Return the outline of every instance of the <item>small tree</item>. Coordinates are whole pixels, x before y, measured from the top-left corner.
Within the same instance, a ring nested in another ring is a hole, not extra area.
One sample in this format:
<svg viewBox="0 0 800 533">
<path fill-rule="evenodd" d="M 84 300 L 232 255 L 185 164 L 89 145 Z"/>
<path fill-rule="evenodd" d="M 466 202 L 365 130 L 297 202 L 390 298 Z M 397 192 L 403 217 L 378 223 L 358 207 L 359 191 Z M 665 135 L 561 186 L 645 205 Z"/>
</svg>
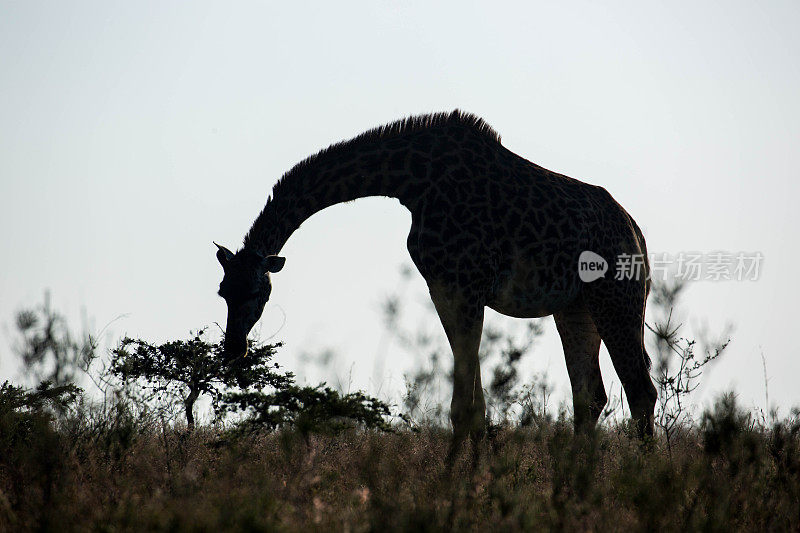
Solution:
<svg viewBox="0 0 800 533">
<path fill-rule="evenodd" d="M 320 429 L 336 429 L 346 426 L 345 420 L 369 427 L 385 430 L 391 429 L 383 417 L 390 415 L 389 407 L 380 401 L 360 393 L 341 395 L 323 385 L 316 387 L 297 387 L 292 373 L 279 371 L 279 366 L 270 361 L 280 344 L 261 344 L 248 340 L 248 356 L 231 361 L 224 358 L 222 342 L 212 343 L 204 340 L 202 330 L 188 340 L 174 341 L 159 345 L 153 345 L 142 340 L 125 338 L 112 353 L 111 373 L 126 382 L 138 382 L 155 398 L 183 405 L 189 431 L 195 428 L 193 408 L 200 395 L 210 396 L 216 417 L 221 418 L 227 413 L 244 413 L 250 416 L 240 426 L 249 430 L 260 428 L 272 429 L 289 425 L 297 427 L 305 433 Z"/>
<path fill-rule="evenodd" d="M 657 356 L 655 381 L 658 387 L 658 406 L 654 423 L 663 431 L 670 456 L 675 432 L 692 421 L 686 405 L 689 396 L 699 385 L 699 380 L 706 366 L 722 355 L 730 340 L 705 343 L 701 354 L 696 354 L 697 346 L 696 341 L 683 338 L 679 335 L 682 325 L 673 323 L 673 311 L 685 286 L 684 282 L 678 281 L 671 284 L 654 284 L 651 297 L 652 303 L 661 311 L 661 315 L 652 326 L 647 324 L 648 329 L 655 335 Z"/>
<path fill-rule="evenodd" d="M 271 365 L 270 361 L 278 345 L 258 345 L 251 342 L 247 356 L 231 363 L 224 358 L 221 343 L 211 343 L 203 338 L 204 330 L 200 330 L 188 340 L 171 341 L 160 345 L 154 345 L 139 339 L 124 338 L 112 353 L 110 372 L 125 382 L 139 382 L 143 388 L 151 393 L 151 397 L 166 401 L 170 404 L 182 403 L 189 431 L 195 428 L 194 405 L 201 395 L 209 396 L 216 412 L 223 393 L 230 387 L 261 389 L 265 387 L 283 388 L 292 382 L 292 373 L 280 373 L 276 371 L 277 365 Z"/>
<path fill-rule="evenodd" d="M 94 339 L 88 333 L 77 339 L 71 332 L 64 316 L 51 307 L 49 292 L 45 292 L 44 301 L 41 306 L 20 311 L 16 317 L 16 326 L 21 338 L 13 349 L 21 359 L 26 369 L 26 374 L 34 377 L 37 382 L 49 381 L 58 387 L 75 381 L 79 372 L 87 370 L 92 361 L 96 347 Z"/>
</svg>

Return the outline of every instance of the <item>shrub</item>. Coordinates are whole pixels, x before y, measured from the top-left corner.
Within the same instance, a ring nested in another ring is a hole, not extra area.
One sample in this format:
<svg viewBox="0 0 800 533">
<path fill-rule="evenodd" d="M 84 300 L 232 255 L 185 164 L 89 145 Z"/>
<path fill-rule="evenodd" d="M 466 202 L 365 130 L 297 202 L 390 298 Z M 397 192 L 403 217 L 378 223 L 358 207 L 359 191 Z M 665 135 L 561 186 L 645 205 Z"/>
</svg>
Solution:
<svg viewBox="0 0 800 533">
<path fill-rule="evenodd" d="M 87 333 L 78 338 L 71 332 L 64 316 L 51 307 L 49 293 L 46 292 L 42 306 L 21 310 L 16 317 L 16 325 L 20 338 L 14 350 L 21 359 L 28 375 L 32 375 L 40 382 L 50 382 L 56 386 L 76 382 L 80 373 L 87 370 L 93 359 L 96 347 L 95 340 Z"/>
<path fill-rule="evenodd" d="M 202 338 L 205 331 L 201 330 L 189 339 L 154 345 L 142 340 L 125 338 L 113 352 L 111 372 L 125 382 L 138 382 L 158 400 L 183 404 L 189 431 L 195 428 L 193 408 L 200 395 L 209 395 L 217 420 L 230 413 L 244 414 L 248 417 L 237 425 L 240 430 L 271 429 L 290 426 L 298 427 L 302 432 L 338 430 L 354 423 L 365 427 L 386 430 L 391 428 L 385 417 L 391 416 L 389 406 L 377 399 L 358 393 L 342 395 L 323 385 L 316 387 L 300 387 L 295 384 L 293 374 L 281 372 L 278 365 L 270 361 L 280 344 L 271 345 L 249 341 L 248 355 L 233 361 L 225 359 L 222 342 L 212 343 Z"/>
<path fill-rule="evenodd" d="M 77 398 L 81 390 L 71 384 L 55 386 L 46 381 L 33 390 L 15 386 L 6 381 L 0 387 L 0 496 L 6 495 L 8 507 L 4 510 L 0 504 L 0 528 L 5 524 L 21 528 L 40 527 L 47 530 L 48 510 L 58 483 L 66 452 L 61 436 L 52 426 L 56 413 L 65 411 Z"/>
<path fill-rule="evenodd" d="M 204 330 L 200 330 L 187 340 L 179 340 L 157 345 L 138 339 L 124 338 L 112 352 L 111 373 L 126 383 L 138 383 L 156 399 L 169 405 L 176 403 L 182 404 L 189 431 L 195 428 L 194 405 L 201 395 L 210 396 L 215 412 L 219 410 L 219 402 L 226 391 L 232 387 L 261 390 L 266 387 L 281 389 L 292 383 L 292 373 L 278 373 L 277 365 L 269 363 L 278 345 L 249 343 L 248 356 L 229 363 L 223 356 L 222 342 L 212 343 L 204 339 Z"/>
<path fill-rule="evenodd" d="M 392 427 L 386 418 L 392 415 L 388 404 L 359 392 L 342 395 L 330 388 L 323 385 L 315 387 L 299 387 L 293 384 L 269 393 L 257 392 L 233 392 L 225 394 L 222 400 L 225 409 L 229 412 L 246 412 L 249 416 L 239 424 L 238 429 L 248 431 L 264 428 L 273 429 L 284 427 L 294 427 L 306 436 L 311 432 L 335 433 L 358 424 L 366 428 L 392 431 Z"/>
</svg>

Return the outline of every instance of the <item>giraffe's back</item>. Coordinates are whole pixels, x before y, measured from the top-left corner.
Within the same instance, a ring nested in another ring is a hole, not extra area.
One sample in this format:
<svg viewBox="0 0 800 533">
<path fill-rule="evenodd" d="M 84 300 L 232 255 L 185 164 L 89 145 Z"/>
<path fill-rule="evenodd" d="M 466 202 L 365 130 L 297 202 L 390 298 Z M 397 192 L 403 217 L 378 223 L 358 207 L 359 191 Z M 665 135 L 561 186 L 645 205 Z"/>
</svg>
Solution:
<svg viewBox="0 0 800 533">
<path fill-rule="evenodd" d="M 629 216 L 604 189 L 548 171 L 512 153 L 497 143 L 493 148 L 497 152 L 440 176 L 422 210 L 412 211 L 414 222 L 409 240 L 409 250 L 419 269 L 428 280 L 446 281 L 454 276 L 459 286 L 470 286 L 476 294 L 480 294 L 488 306 L 504 314 L 519 317 L 536 317 L 549 315 L 562 309 L 578 298 L 583 287 L 578 270 L 578 258 L 584 250 L 592 251 L 603 257 L 613 270 L 615 256 L 620 253 L 632 253 L 639 249 L 638 240 Z"/>
</svg>

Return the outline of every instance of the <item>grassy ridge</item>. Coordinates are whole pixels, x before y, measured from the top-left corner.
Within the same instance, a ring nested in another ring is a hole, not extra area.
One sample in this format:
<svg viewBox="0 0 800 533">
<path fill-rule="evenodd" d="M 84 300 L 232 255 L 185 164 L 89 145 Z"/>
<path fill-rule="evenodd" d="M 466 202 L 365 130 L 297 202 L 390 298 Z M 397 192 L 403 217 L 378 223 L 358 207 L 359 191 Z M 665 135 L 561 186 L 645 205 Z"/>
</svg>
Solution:
<svg viewBox="0 0 800 533">
<path fill-rule="evenodd" d="M 611 530 L 800 531 L 800 411 L 783 420 L 755 417 L 739 408 L 733 395 L 722 396 L 714 408 L 693 419 L 689 399 L 704 370 L 728 346 L 727 333 L 706 342 L 683 339 L 672 316 L 682 285 L 654 287 L 655 380 L 659 390 L 655 440 L 644 444 L 630 437 L 620 415 L 621 398 L 612 399 L 603 414 L 603 422 L 593 435 L 574 435 L 568 413 L 562 407 L 556 419 L 548 405 L 550 390 L 545 375 L 523 382 L 517 365 L 542 331 L 531 323 L 523 336 L 488 327 L 482 347 L 483 361 L 494 365 L 486 392 L 490 426 L 475 465 L 469 449 L 450 470 L 445 464 L 451 434 L 437 384 L 448 376 L 442 362 L 449 351 L 423 334 L 397 329 L 397 302 L 393 300 L 386 325 L 409 347 L 431 359 L 406 380 L 403 415 L 391 415 L 388 404 L 360 393 L 340 394 L 325 387 L 295 387 L 292 374 L 279 370 L 270 359 L 277 345 L 254 346 L 246 365 L 225 365 L 218 344 L 202 338 L 202 330 L 187 340 L 155 345 L 139 340 L 124 340 L 111 354 L 111 366 L 102 365 L 91 337 L 83 344 L 73 341 L 63 320 L 47 306 L 20 316 L 21 356 L 29 373 L 42 381 L 34 390 L 6 383 L 0 385 L 0 531 L 51 531 L 224 531 Z M 193 404 L 202 393 L 211 399 L 217 425 L 194 425 Z M 90 377 L 102 394 L 89 396 L 64 379 L 80 372 Z"/>
<path fill-rule="evenodd" d="M 450 433 L 436 427 L 390 434 L 353 429 L 336 436 L 305 436 L 287 430 L 224 441 L 220 430 L 202 427 L 193 433 L 172 429 L 137 428 L 132 420 L 123 418 L 101 427 L 79 420 L 29 427 L 29 438 L 5 443 L 0 465 L 0 529 L 132 530 L 347 530 L 519 530 L 542 529 L 597 530 L 800 530 L 800 425 L 797 420 L 766 425 L 754 423 L 728 396 L 703 417 L 702 423 L 675 436 L 669 452 L 662 440 L 643 447 L 621 428 L 600 428 L 593 437 L 573 436 L 569 419 L 553 421 L 534 427 L 498 427 L 491 431 L 477 468 L 471 469 L 467 452 L 449 475 L 444 463 Z"/>
</svg>

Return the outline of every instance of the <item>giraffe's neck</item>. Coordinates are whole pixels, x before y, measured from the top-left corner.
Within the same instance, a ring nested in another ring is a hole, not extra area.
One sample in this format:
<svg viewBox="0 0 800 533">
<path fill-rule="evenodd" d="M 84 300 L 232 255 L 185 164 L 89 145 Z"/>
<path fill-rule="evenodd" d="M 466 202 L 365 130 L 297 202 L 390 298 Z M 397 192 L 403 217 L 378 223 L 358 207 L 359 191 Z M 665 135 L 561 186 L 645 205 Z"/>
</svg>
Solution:
<svg viewBox="0 0 800 533">
<path fill-rule="evenodd" d="M 424 193 L 429 182 L 430 153 L 419 150 L 419 143 L 414 141 L 414 136 L 399 136 L 393 138 L 371 140 L 363 142 L 356 140 L 333 146 L 302 162 L 285 174 L 273 189 L 273 193 L 245 238 L 244 249 L 251 249 L 264 255 L 277 254 L 296 229 L 312 215 L 332 205 L 370 196 L 385 196 L 398 198 L 409 210 Z"/>
</svg>

